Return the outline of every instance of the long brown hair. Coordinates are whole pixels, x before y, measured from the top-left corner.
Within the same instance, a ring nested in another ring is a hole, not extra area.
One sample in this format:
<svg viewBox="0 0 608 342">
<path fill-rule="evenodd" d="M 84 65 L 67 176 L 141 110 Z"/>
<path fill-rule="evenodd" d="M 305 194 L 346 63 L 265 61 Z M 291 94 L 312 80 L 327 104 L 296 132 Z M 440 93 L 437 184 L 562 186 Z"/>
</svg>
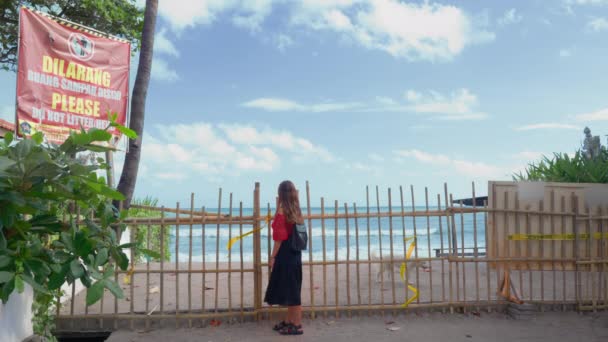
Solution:
<svg viewBox="0 0 608 342">
<path fill-rule="evenodd" d="M 302 215 L 299 202 L 298 193 L 296 189 L 294 184 L 290 181 L 287 180 L 280 183 L 278 190 L 279 203 L 288 222 L 293 223 L 302 223 L 303 221 Z"/>
</svg>

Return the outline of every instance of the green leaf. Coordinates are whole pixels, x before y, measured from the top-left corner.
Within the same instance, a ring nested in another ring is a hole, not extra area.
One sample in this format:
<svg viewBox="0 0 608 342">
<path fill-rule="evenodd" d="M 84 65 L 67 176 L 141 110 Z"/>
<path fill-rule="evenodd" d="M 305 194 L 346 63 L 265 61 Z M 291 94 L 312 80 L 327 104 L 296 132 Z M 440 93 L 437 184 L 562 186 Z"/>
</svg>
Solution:
<svg viewBox="0 0 608 342">
<path fill-rule="evenodd" d="M 16 275 L 12 272 L 2 271 L 0 271 L 0 283 L 6 283 L 10 281 Z"/>
<path fill-rule="evenodd" d="M 18 293 L 23 293 L 24 289 L 24 281 L 21 275 L 16 275 L 15 278 L 15 289 L 16 289 Z"/>
<path fill-rule="evenodd" d="M 92 305 L 98 301 L 100 300 L 103 295 L 104 291 L 104 281 L 103 280 L 99 281 L 98 281 L 91 286 L 87 289 L 86 299 L 86 303 L 88 306 Z"/>
<path fill-rule="evenodd" d="M 148 258 L 153 259 L 159 259 L 161 258 L 161 254 L 158 252 L 148 249 L 139 249 L 139 250 L 142 254 Z"/>
<path fill-rule="evenodd" d="M 101 249 L 100 249 L 95 259 L 94 267 L 95 266 L 101 266 L 105 264 L 107 262 L 108 258 L 108 250 L 107 248 L 103 248 Z"/>
<path fill-rule="evenodd" d="M 80 278 L 81 281 L 84 286 L 88 288 L 92 286 L 91 278 L 85 274 L 81 277 Z"/>
<path fill-rule="evenodd" d="M 120 299 L 124 298 L 124 295 L 122 290 L 118 284 L 112 280 L 108 279 L 105 279 L 101 281 L 105 284 L 104 285 L 115 297 Z"/>
<path fill-rule="evenodd" d="M 11 263 L 12 259 L 7 255 L 0 255 L 0 269 L 5 267 L 9 265 Z M 0 234 L 2 234 L 1 232 Z"/>
<path fill-rule="evenodd" d="M 124 126 L 115 124 L 116 129 L 117 129 L 126 136 L 131 139 L 135 139 L 138 137 L 136 132 L 133 130 Z"/>
<path fill-rule="evenodd" d="M 4 140 L 6 144 L 6 145 L 10 145 L 12 142 L 14 138 L 14 136 L 12 132 L 6 132 L 4 136 Z"/>
<path fill-rule="evenodd" d="M 52 273 L 49 278 L 48 285 L 47 285 L 50 290 L 54 290 L 60 288 L 65 282 L 66 271 L 63 271 L 59 273 Z"/>
<path fill-rule="evenodd" d="M 47 288 L 38 283 L 32 278 L 31 277 L 26 275 L 22 275 L 23 280 L 31 286 L 35 291 L 39 293 L 50 294 L 50 293 Z"/>
<path fill-rule="evenodd" d="M 112 136 L 111 133 L 110 133 L 105 130 L 95 129 L 91 129 L 90 131 L 89 129 L 89 134 L 93 142 L 94 141 L 105 141 L 103 142 L 110 140 Z"/>
<path fill-rule="evenodd" d="M 0 297 L 5 304 L 10 295 L 14 290 L 15 286 L 15 282 L 14 278 L 12 279 L 6 283 L 4 285 L 2 288 L 2 293 L 1 291 Z"/>
<path fill-rule="evenodd" d="M 118 248 L 123 249 L 127 249 L 132 248 L 137 246 L 137 244 L 136 242 L 132 242 L 130 243 L 126 243 L 118 246 Z"/>
<path fill-rule="evenodd" d="M 85 257 L 90 254 L 93 250 L 93 245 L 92 243 L 87 236 L 87 234 L 83 231 L 78 231 L 75 235 L 74 243 L 75 249 L 77 255 L 84 258 Z"/>
<path fill-rule="evenodd" d="M 81 277 L 84 273 L 84 269 L 79 260 L 78 259 L 74 259 L 70 264 L 70 271 L 74 279 L 75 278 L 76 279 Z"/>
<path fill-rule="evenodd" d="M 71 135 L 73 141 L 75 145 L 83 146 L 91 143 L 92 142 L 92 138 L 89 134 L 85 132 L 86 133 L 75 133 Z"/>
<path fill-rule="evenodd" d="M 35 143 L 39 145 L 44 141 L 44 134 L 41 132 L 37 132 L 31 136 Z"/>
</svg>

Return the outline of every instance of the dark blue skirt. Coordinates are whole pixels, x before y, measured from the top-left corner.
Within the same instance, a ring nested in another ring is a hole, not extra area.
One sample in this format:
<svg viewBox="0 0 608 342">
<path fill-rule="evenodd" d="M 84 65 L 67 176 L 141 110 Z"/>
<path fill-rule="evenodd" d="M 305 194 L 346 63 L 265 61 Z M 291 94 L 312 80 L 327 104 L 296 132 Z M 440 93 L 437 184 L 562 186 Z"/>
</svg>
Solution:
<svg viewBox="0 0 608 342">
<path fill-rule="evenodd" d="M 302 269 L 302 257 L 300 251 L 293 251 L 289 246 L 288 241 L 283 241 L 276 256 L 274 266 L 271 272 L 269 281 L 265 296 L 264 301 L 270 305 L 293 306 L 301 305 Z"/>
</svg>

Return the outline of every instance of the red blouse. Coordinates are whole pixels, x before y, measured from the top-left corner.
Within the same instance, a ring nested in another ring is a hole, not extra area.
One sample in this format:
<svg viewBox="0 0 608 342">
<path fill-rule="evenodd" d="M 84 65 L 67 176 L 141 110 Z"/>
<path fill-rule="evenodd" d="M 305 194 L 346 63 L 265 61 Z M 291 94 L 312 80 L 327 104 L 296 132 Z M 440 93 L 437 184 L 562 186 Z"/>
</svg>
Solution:
<svg viewBox="0 0 608 342">
<path fill-rule="evenodd" d="M 274 218 L 272 223 L 273 235 L 273 241 L 283 241 L 287 240 L 293 229 L 293 224 L 288 223 L 285 216 L 277 212 Z"/>
</svg>

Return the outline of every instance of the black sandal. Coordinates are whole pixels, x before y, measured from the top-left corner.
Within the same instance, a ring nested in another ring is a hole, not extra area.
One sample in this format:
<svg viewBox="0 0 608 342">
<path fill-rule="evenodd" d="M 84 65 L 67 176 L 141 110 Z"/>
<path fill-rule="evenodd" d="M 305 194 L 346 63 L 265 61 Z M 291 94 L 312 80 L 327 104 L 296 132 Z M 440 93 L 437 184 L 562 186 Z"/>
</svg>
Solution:
<svg viewBox="0 0 608 342">
<path fill-rule="evenodd" d="M 298 326 L 295 325 L 290 323 L 283 329 L 280 332 L 281 335 L 301 335 L 303 334 L 302 325 L 298 325 Z"/>
<path fill-rule="evenodd" d="M 274 324 L 273 330 L 276 331 L 280 331 L 287 327 L 290 324 L 284 321 L 281 321 L 281 322 L 275 325 Z"/>
</svg>

